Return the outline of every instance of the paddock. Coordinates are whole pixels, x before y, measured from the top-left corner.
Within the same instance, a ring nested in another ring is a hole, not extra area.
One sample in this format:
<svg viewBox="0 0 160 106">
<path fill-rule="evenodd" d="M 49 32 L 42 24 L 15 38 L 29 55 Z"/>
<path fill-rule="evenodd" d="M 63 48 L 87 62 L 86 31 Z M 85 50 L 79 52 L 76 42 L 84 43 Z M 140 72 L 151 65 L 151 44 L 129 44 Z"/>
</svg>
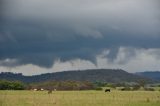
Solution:
<svg viewBox="0 0 160 106">
<path fill-rule="evenodd" d="M 59 91 L 54 92 L 54 94 L 49 95 L 45 92 L 39 91 L 34 92 L 32 91 L 15 91 L 11 90 L 13 91 L 0 91 L 0 106 L 106 106 L 107 103 L 107 106 L 160 106 L 160 92 L 158 91 L 126 91 L 112 90 L 112 92 L 110 93 L 104 93 L 104 91 Z"/>
</svg>

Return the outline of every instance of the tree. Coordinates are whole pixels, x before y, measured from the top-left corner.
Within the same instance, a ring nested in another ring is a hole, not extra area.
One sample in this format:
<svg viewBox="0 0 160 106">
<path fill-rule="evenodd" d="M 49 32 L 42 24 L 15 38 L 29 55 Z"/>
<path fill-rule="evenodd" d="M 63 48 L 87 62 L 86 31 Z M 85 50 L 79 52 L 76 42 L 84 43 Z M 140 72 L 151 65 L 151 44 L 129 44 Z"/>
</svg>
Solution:
<svg viewBox="0 0 160 106">
<path fill-rule="evenodd" d="M 0 90 L 21 90 L 25 89 L 25 85 L 21 82 L 17 81 L 10 81 L 4 80 L 0 80 Z"/>
<path fill-rule="evenodd" d="M 140 85 L 139 86 L 144 88 L 146 84 L 146 81 L 142 79 L 140 80 L 139 80 L 136 82 Z"/>
</svg>

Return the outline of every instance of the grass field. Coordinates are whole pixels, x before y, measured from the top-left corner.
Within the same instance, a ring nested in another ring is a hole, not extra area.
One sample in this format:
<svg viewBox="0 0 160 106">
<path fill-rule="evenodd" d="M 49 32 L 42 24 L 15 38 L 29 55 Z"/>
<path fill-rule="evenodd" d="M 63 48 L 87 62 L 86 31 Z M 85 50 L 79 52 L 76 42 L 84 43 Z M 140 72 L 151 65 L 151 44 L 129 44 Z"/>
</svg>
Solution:
<svg viewBox="0 0 160 106">
<path fill-rule="evenodd" d="M 109 93 L 106 93 L 102 91 L 56 91 L 51 94 L 47 94 L 47 91 L 0 91 L 0 106 L 160 106 L 160 92 L 158 91 L 113 91 Z"/>
</svg>

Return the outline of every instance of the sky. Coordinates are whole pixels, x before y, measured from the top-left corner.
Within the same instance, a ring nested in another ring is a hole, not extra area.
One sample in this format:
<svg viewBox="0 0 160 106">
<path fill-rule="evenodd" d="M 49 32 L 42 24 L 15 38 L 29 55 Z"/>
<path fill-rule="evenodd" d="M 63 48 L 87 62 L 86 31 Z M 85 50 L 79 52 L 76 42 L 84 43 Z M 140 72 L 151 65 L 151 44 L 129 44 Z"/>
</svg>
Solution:
<svg viewBox="0 0 160 106">
<path fill-rule="evenodd" d="M 97 69 L 123 69 L 130 73 L 142 71 L 156 71 L 160 70 L 160 19 L 160 0 L 57 0 L 0 0 L 0 72 L 8 72 L 22 73 L 25 75 L 34 75 L 44 73 L 49 73 L 63 71 L 74 70 Z"/>
</svg>

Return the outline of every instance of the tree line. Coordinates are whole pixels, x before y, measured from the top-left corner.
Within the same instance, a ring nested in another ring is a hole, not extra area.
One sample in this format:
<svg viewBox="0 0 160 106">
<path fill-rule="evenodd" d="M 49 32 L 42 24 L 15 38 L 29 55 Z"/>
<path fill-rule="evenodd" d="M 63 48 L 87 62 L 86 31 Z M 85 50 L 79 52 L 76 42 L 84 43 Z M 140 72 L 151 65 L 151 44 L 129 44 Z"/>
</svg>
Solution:
<svg viewBox="0 0 160 106">
<path fill-rule="evenodd" d="M 101 88 L 106 87 L 108 87 L 114 89 L 116 89 L 116 87 L 123 87 L 123 90 L 128 90 L 126 91 L 135 90 L 140 90 L 138 89 L 143 88 L 145 90 L 152 90 L 151 88 L 147 88 L 146 86 L 146 82 L 144 80 L 140 80 L 136 82 L 138 83 L 132 83 L 134 84 L 128 83 L 110 83 L 97 81 L 93 83 L 94 82 L 84 81 L 70 81 L 72 80 L 64 81 L 49 81 L 34 83 L 25 83 L 18 81 L 1 80 L 0 81 L 0 90 L 30 90 L 37 89 L 52 90 L 56 89 L 57 90 L 104 90 Z"/>
<path fill-rule="evenodd" d="M 94 84 L 90 82 L 86 81 L 49 81 L 37 83 L 32 83 L 28 84 L 18 81 L 1 80 L 0 80 L 0 90 L 24 90 L 39 89 L 43 88 L 45 90 L 51 90 L 55 89 L 60 90 L 91 90 L 95 89 Z"/>
<path fill-rule="evenodd" d="M 53 89 L 60 90 L 93 90 L 94 88 L 94 87 L 93 83 L 86 81 L 46 81 L 48 82 L 35 83 L 29 84 L 27 88 L 28 89 L 35 89 L 33 88 L 39 89 L 44 88 L 42 89 L 49 90 L 55 90 Z"/>
</svg>

